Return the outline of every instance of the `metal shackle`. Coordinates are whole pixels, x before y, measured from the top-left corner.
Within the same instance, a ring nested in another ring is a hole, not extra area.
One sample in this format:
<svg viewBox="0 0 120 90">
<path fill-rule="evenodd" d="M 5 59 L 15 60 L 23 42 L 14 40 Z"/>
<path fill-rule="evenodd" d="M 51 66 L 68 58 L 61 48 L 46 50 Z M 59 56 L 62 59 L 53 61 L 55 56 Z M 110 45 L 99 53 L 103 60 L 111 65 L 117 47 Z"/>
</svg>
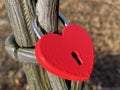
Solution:
<svg viewBox="0 0 120 90">
<path fill-rule="evenodd" d="M 39 39 L 41 38 L 42 34 L 42 32 L 38 32 L 38 31 L 35 25 L 35 20 L 37 19 L 37 15 L 36 17 L 35 15 L 32 21 L 32 26 L 33 30 Z M 59 12 L 59 15 L 58 16 L 61 21 L 64 25 L 64 26 L 68 26 L 69 24 L 65 17 Z"/>
</svg>

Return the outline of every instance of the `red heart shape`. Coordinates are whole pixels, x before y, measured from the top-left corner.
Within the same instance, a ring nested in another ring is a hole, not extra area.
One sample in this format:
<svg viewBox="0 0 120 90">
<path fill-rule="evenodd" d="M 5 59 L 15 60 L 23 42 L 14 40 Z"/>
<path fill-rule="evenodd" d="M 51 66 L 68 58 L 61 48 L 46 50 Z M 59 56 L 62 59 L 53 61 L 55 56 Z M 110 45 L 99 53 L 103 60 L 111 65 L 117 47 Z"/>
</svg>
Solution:
<svg viewBox="0 0 120 90">
<path fill-rule="evenodd" d="M 60 77 L 70 80 L 82 81 L 88 79 L 90 76 L 92 72 L 94 59 L 94 50 L 93 46 L 92 41 L 89 35 L 82 27 L 72 24 L 69 25 L 63 29 L 62 34 L 63 35 L 55 34 L 47 34 L 42 37 L 37 43 L 35 49 L 35 54 L 37 59 L 40 64 L 41 65 L 47 70 L 52 73 Z"/>
</svg>

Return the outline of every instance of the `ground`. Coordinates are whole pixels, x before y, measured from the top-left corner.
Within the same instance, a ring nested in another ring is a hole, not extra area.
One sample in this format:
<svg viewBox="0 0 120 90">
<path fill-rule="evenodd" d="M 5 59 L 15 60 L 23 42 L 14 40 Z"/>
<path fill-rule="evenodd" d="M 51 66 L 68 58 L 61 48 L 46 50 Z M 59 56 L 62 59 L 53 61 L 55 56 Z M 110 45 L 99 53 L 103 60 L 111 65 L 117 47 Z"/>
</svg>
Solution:
<svg viewBox="0 0 120 90">
<path fill-rule="evenodd" d="M 89 88 L 88 90 L 120 90 L 120 14 L 120 0 L 60 0 L 60 10 L 71 24 L 72 23 L 78 24 L 85 28 L 89 33 L 90 34 L 94 44 L 95 54 L 95 61 L 94 68 L 91 79 L 85 82 L 88 84 Z M 7 15 L 7 11 L 6 11 L 2 0 L 0 0 L 0 90 L 29 90 L 29 86 L 27 85 L 27 81 L 22 69 L 22 65 L 19 63 L 11 59 L 5 51 L 4 46 L 5 38 L 10 34 L 11 30 Z"/>
</svg>

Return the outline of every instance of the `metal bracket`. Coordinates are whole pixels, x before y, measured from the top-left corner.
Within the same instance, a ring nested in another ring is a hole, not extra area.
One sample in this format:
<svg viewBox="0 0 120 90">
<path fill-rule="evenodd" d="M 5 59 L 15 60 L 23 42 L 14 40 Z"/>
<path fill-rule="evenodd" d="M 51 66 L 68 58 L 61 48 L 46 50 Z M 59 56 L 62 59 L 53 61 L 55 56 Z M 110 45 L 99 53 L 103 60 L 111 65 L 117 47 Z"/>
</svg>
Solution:
<svg viewBox="0 0 120 90">
<path fill-rule="evenodd" d="M 8 53 L 15 61 L 19 61 L 23 63 L 36 63 L 37 64 L 38 63 L 35 57 L 34 52 L 34 48 L 20 48 L 15 41 L 15 39 L 13 33 L 11 33 L 7 38 L 5 42 L 5 48 Z"/>
</svg>

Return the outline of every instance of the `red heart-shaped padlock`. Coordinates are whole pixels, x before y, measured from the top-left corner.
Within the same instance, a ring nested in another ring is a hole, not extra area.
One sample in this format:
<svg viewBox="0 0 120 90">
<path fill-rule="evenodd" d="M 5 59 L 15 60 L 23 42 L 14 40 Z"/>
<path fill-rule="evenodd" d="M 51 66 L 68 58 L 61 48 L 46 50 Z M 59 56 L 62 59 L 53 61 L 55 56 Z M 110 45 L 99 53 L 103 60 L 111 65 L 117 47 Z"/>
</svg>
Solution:
<svg viewBox="0 0 120 90">
<path fill-rule="evenodd" d="M 92 72 L 93 65 L 94 59 L 94 51 L 92 42 L 90 37 L 88 33 L 81 27 L 77 25 L 71 24 L 69 25 L 63 29 L 62 34 L 63 35 L 55 34 L 47 34 L 42 37 L 37 43 L 35 49 L 35 54 L 38 61 L 45 69 L 54 74 L 65 79 L 72 80 L 81 81 L 85 80 L 89 78 Z"/>
</svg>

